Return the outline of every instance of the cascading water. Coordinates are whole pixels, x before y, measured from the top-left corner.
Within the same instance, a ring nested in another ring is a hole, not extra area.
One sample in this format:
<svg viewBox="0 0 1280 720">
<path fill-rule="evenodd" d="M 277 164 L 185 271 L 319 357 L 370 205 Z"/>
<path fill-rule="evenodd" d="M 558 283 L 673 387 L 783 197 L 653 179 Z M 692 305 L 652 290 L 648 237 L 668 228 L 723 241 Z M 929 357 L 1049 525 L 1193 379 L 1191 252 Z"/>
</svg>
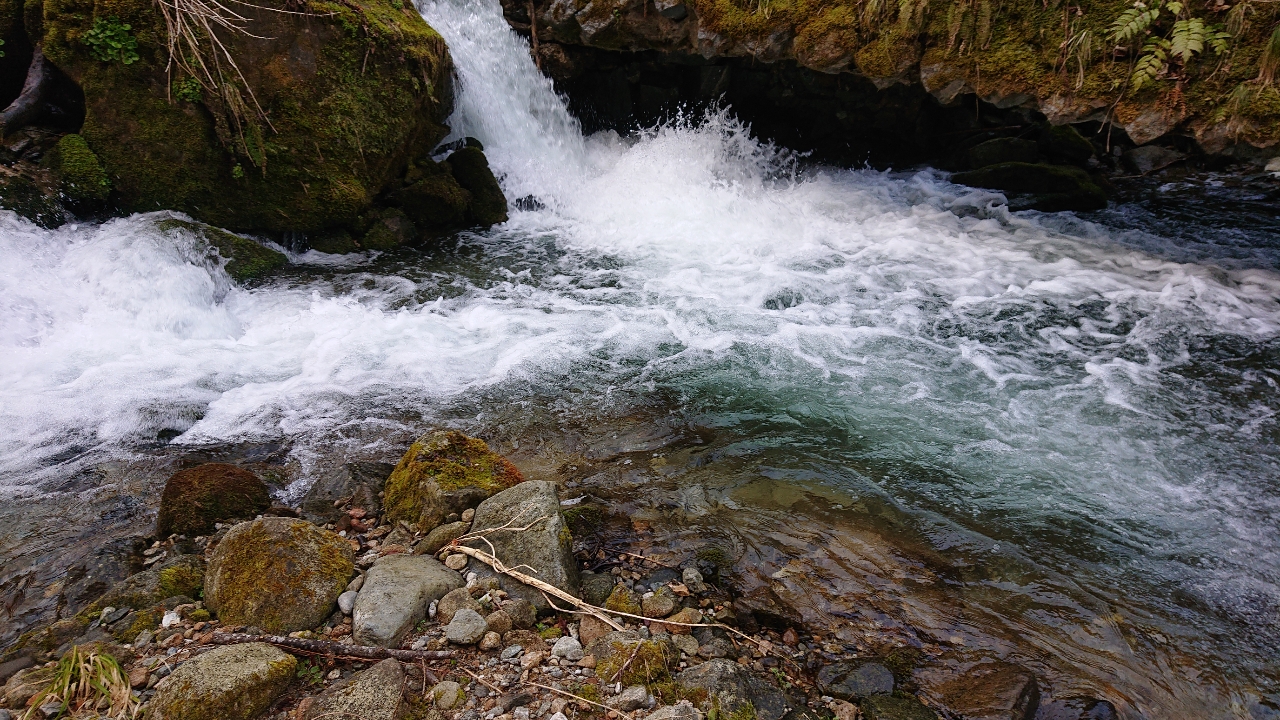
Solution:
<svg viewBox="0 0 1280 720">
<path fill-rule="evenodd" d="M 466 253 L 401 258 L 293 256 L 300 271 L 252 289 L 238 288 L 191 246 L 156 231 L 154 214 L 48 231 L 0 213 L 0 483 L 13 498 L 56 488 L 68 464 L 125 456 L 171 430 L 181 445 L 287 438 L 305 460 L 310 437 L 334 438 L 371 424 L 413 429 L 430 418 L 474 416 L 476 427 L 519 406 L 550 411 L 558 423 L 595 421 L 651 400 L 729 438 L 722 457 L 752 459 L 751 474 L 894 504 L 937 549 L 1038 567 L 1036 581 L 991 580 L 987 587 L 1042 606 L 984 607 L 997 623 L 1044 639 L 1030 643 L 1084 667 L 1138 714 L 1231 717 L 1267 690 L 1266 658 L 1280 652 L 1280 505 L 1276 358 L 1280 348 L 1280 276 L 1272 269 L 1175 262 L 1149 250 L 1163 241 L 1065 216 L 1014 216 L 994 203 L 999 196 L 953 186 L 935 171 L 902 174 L 801 167 L 786 153 L 756 142 L 727 110 L 623 139 L 611 134 L 585 138 L 492 0 L 439 0 L 420 9 L 449 42 L 460 78 L 454 134 L 479 137 L 511 198 L 533 195 L 542 205 L 481 236 L 463 237 Z M 1197 673 L 1172 668 L 1165 650 L 1091 645 L 1090 626 L 1113 626 L 1121 614 L 1171 635 Z"/>
</svg>

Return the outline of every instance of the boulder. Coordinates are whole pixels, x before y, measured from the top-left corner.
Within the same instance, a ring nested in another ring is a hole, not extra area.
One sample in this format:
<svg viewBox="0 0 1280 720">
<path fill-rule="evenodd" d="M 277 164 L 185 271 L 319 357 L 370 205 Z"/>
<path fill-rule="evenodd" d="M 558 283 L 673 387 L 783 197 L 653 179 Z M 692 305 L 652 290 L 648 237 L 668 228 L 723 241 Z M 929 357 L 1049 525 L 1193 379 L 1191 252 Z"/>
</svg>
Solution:
<svg viewBox="0 0 1280 720">
<path fill-rule="evenodd" d="M 968 165 L 972 170 L 1008 162 L 1037 163 L 1040 159 L 1040 152 L 1036 142 L 1017 138 L 996 138 L 981 143 L 969 149 L 967 153 Z"/>
<path fill-rule="evenodd" d="M 217 546 L 210 561 L 205 583 L 205 602 L 224 624 L 253 625 L 273 633 L 284 633 L 316 627 L 333 612 L 337 597 L 344 591 L 354 572 L 353 553 L 350 544 L 335 534 L 321 529 L 305 521 L 291 518 L 268 517 L 234 526 Z"/>
<path fill-rule="evenodd" d="M 738 663 L 724 659 L 713 659 L 684 671 L 674 678 L 685 687 L 704 689 L 716 699 L 724 712 L 731 714 L 748 706 L 753 707 L 757 720 L 780 720 L 790 709 L 784 695 L 779 689 L 756 677 Z"/>
<path fill-rule="evenodd" d="M 219 647 L 183 663 L 158 685 L 155 695 L 149 704 L 149 717 L 155 720 L 252 720 L 269 708 L 285 691 L 294 678 L 297 662 L 293 656 L 263 642 Z"/>
<path fill-rule="evenodd" d="M 445 628 L 445 637 L 452 643 L 460 645 L 471 645 L 480 642 L 488 632 L 488 628 L 483 617 L 475 611 L 469 608 L 463 608 L 458 610 Z"/>
<path fill-rule="evenodd" d="M 1033 209 L 1048 212 L 1071 210 L 1094 210 L 1106 208 L 1108 194 L 1083 170 L 1075 167 L 1017 162 L 1009 162 L 951 175 L 954 183 L 1004 191 L 1010 195 L 1010 209 Z"/>
<path fill-rule="evenodd" d="M 380 558 L 367 573 L 365 582 L 355 601 L 353 611 L 353 636 L 358 643 L 386 647 L 396 647 L 418 622 L 426 618 L 430 603 L 439 600 L 451 591 L 462 587 L 464 583 L 462 577 L 429 556 L 390 555 Z"/>
<path fill-rule="evenodd" d="M 401 706 L 404 673 L 399 662 L 393 659 L 386 659 L 329 687 L 311 703 L 302 716 L 306 720 L 319 720 L 323 718 L 335 718 L 358 717 L 362 720 L 396 720 Z"/>
<path fill-rule="evenodd" d="M 1083 165 L 1095 154 L 1094 146 L 1071 125 L 1049 125 L 1043 128 L 1038 139 L 1038 146 L 1041 154 L 1053 162 Z"/>
<path fill-rule="evenodd" d="M 467 532 L 470 528 L 470 523 L 459 521 L 442 525 L 435 528 L 417 545 L 414 551 L 417 554 L 424 554 L 433 555 L 446 545 Z"/>
<path fill-rule="evenodd" d="M 874 695 L 863 700 L 859 706 L 864 720 L 937 720 L 937 714 L 914 697 L 896 697 L 885 695 Z"/>
<path fill-rule="evenodd" d="M 376 197 L 397 185 L 411 159 L 426 156 L 448 131 L 444 123 L 451 110 L 452 64 L 442 38 L 416 13 L 371 0 L 311 3 L 308 13 L 280 12 L 292 6 L 281 0 L 239 9 L 246 32 L 229 32 L 219 39 L 237 63 L 229 81 L 211 79 L 194 69 L 213 61 L 212 55 L 194 59 L 185 50 L 179 63 L 170 66 L 164 17 L 150 0 L 121 0 L 91 13 L 77 0 L 47 0 L 38 27 L 25 28 L 51 61 L 83 90 L 84 120 L 80 134 L 100 161 L 113 188 L 113 203 L 126 213 L 168 209 L 182 211 L 197 220 L 235 231 L 312 232 L 344 226 L 364 234 L 365 214 Z M 83 38 L 100 23 L 113 24 L 113 40 L 130 47 L 112 62 Z"/>
<path fill-rule="evenodd" d="M 250 471 L 225 463 L 207 463 L 179 471 L 169 478 L 162 492 L 156 524 L 156 536 L 163 538 L 175 533 L 192 536 L 213 534 L 215 522 L 250 519 L 270 508 L 271 501 L 266 484 Z"/>
<path fill-rule="evenodd" d="M 1030 720 L 1035 717 L 1040 695 L 1035 676 L 1019 666 L 1005 662 L 988 660 L 920 670 L 914 676 L 934 704 L 969 720 Z"/>
<path fill-rule="evenodd" d="M 492 496 L 478 506 L 472 524 L 473 532 L 502 526 L 512 522 L 528 528 L 518 532 L 496 531 L 487 537 L 498 559 L 512 567 L 522 565 L 532 569 L 525 572 L 574 596 L 580 595 L 579 575 L 572 550 L 572 537 L 560 513 L 559 499 L 554 483 L 543 481 L 526 481 Z M 499 577 L 502 588 L 512 597 L 526 599 L 541 613 L 549 612 L 551 608 L 542 592 L 506 576 Z M 489 551 L 490 546 L 481 539 L 468 542 L 472 547 Z M 493 570 L 486 565 L 475 569 L 481 577 L 494 575 Z M 471 567 L 483 564 L 473 561 Z"/>
<path fill-rule="evenodd" d="M 845 700 L 853 700 L 879 694 L 892 694 L 894 687 L 894 678 L 892 672 L 881 663 L 854 660 L 834 663 L 824 666 L 817 675 L 818 684 L 824 693 Z"/>
<path fill-rule="evenodd" d="M 300 507 L 305 517 L 319 524 L 337 521 L 344 511 L 334 504 L 345 499 L 352 507 L 361 508 L 373 514 L 381 513 L 381 504 L 379 495 L 383 490 L 387 478 L 395 466 L 388 463 L 353 462 L 324 467 L 317 472 L 314 481 L 303 497 Z"/>
<path fill-rule="evenodd" d="M 434 431 L 423 436 L 414 442 L 392 472 L 385 485 L 386 514 L 390 520 L 403 520 L 424 527 L 436 528 L 451 513 L 460 513 L 496 493 L 521 482 L 523 478 L 511 463 L 490 450 L 483 440 L 468 437 L 456 431 Z"/>
<path fill-rule="evenodd" d="M 131 608 L 139 611 L 159 604 L 165 599 L 178 596 L 197 597 L 204 583 L 205 565 L 198 555 L 183 554 L 164 561 L 155 567 L 129 577 L 117 583 L 95 604 L 99 607 Z"/>
<path fill-rule="evenodd" d="M 468 219 L 474 224 L 485 227 L 507 221 L 508 209 L 506 199 L 489 166 L 486 157 L 478 144 L 468 143 L 467 147 L 457 150 L 448 157 L 447 162 L 458 184 L 471 194 L 471 202 L 468 208 Z"/>
<path fill-rule="evenodd" d="M 470 609 L 478 613 L 484 610 L 483 606 L 471 596 L 470 590 L 463 588 L 458 588 L 445 594 L 438 602 L 436 619 L 442 624 L 446 625 L 450 622 L 457 611 L 464 608 Z"/>
<path fill-rule="evenodd" d="M 1147 175 L 1186 159 L 1186 155 L 1175 150 L 1154 145 L 1146 145 L 1126 152 L 1122 157 L 1122 162 L 1129 171 L 1139 175 Z"/>
<path fill-rule="evenodd" d="M 210 260 L 214 262 L 224 261 L 223 269 L 234 281 L 242 283 L 267 276 L 287 265 L 287 258 L 284 254 L 266 247 L 255 241 L 207 224 L 176 219 L 166 219 L 156 223 L 156 228 L 169 236 L 189 235 L 203 246 Z M 253 513 L 241 513 L 233 517 L 240 518 L 252 517 Z"/>
</svg>

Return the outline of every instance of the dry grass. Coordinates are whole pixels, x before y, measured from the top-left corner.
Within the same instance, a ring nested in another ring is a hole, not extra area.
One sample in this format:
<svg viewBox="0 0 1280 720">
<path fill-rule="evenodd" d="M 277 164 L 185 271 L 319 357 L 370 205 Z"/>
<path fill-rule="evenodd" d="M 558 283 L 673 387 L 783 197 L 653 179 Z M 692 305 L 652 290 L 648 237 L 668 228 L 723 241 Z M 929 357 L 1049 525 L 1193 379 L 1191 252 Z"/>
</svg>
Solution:
<svg viewBox="0 0 1280 720">
<path fill-rule="evenodd" d="M 32 698 L 22 720 L 43 717 L 40 707 L 55 703 L 61 707 L 57 718 L 72 716 L 85 711 L 93 711 L 100 715 L 120 720 L 136 718 L 140 711 L 140 701 L 134 696 L 126 675 L 114 657 L 96 650 L 73 646 L 60 660 L 49 685 Z"/>
</svg>

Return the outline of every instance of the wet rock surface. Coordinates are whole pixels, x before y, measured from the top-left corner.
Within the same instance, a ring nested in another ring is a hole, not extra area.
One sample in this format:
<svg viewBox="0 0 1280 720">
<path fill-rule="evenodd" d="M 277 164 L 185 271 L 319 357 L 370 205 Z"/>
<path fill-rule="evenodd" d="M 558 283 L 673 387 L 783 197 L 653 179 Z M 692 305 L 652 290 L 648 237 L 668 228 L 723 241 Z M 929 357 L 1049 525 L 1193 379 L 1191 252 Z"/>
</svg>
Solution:
<svg viewBox="0 0 1280 720">
<path fill-rule="evenodd" d="M 169 479 L 161 496 L 156 525 L 156 536 L 165 537 L 175 533 L 194 536 L 212 534 L 216 522 L 251 519 L 269 508 L 271 503 L 266 484 L 250 471 L 224 463 L 209 463 L 179 471 Z"/>
</svg>

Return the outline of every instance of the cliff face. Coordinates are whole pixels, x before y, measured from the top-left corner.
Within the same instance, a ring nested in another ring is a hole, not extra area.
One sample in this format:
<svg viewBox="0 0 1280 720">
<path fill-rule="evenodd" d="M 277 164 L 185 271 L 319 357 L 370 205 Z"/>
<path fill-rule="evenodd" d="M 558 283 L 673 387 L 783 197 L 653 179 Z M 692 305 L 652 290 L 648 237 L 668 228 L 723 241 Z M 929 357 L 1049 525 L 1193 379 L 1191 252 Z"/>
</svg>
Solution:
<svg viewBox="0 0 1280 720">
<path fill-rule="evenodd" d="M 503 0 L 508 21 L 528 33 L 535 27 L 540 42 L 628 52 L 649 50 L 703 58 L 747 58 L 755 65 L 792 62 L 816 72 L 865 79 L 882 89 L 897 85 L 919 85 L 946 107 L 976 97 L 1000 109 L 1035 109 L 1053 123 L 1114 122 L 1139 146 L 1171 133 L 1193 138 L 1205 152 L 1254 156 L 1272 155 L 1280 138 L 1280 96 L 1266 68 L 1280 61 L 1280 8 L 1273 3 L 1215 4 L 1207 8 L 1152 1 L 1149 7 L 1122 0 L 899 0 L 667 0 Z M 1129 27 L 1123 38 L 1115 37 L 1121 16 Z M 1153 72 L 1135 83 L 1135 70 L 1146 67 Z M 1266 45 L 1275 45 L 1268 61 Z"/>
</svg>

